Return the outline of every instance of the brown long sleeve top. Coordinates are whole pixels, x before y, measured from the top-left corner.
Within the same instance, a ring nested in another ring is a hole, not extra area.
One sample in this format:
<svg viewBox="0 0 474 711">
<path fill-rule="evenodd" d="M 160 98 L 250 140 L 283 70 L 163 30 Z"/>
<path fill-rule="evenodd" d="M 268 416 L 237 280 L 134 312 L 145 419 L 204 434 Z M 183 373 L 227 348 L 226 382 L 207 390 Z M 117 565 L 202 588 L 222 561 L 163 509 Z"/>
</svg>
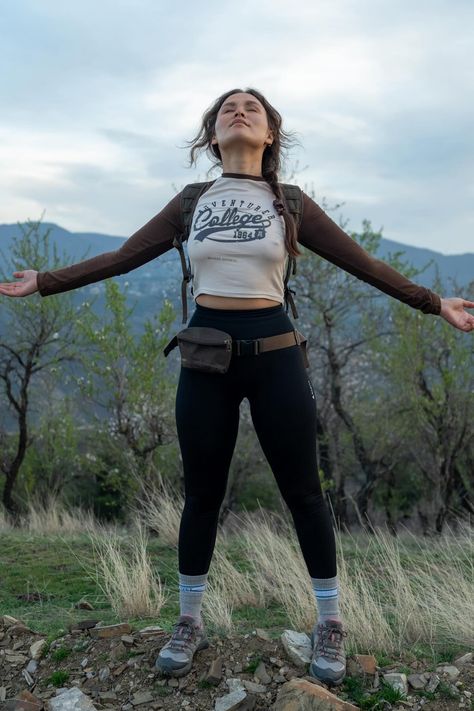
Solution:
<svg viewBox="0 0 474 711">
<path fill-rule="evenodd" d="M 429 289 L 414 283 L 384 262 L 371 256 L 336 224 L 317 203 L 303 192 L 303 213 L 298 232 L 298 240 L 302 245 L 360 279 L 374 286 L 385 293 L 424 313 L 439 314 L 441 309 L 440 296 Z M 174 236 L 185 233 L 181 214 L 179 193 L 156 215 L 121 245 L 118 249 L 54 271 L 39 272 L 37 276 L 38 290 L 42 297 L 67 291 L 114 276 L 124 274 L 156 258 L 172 248 Z M 242 178 L 256 180 L 255 176 L 242 176 Z M 223 177 L 238 177 L 231 174 L 223 174 Z"/>
</svg>

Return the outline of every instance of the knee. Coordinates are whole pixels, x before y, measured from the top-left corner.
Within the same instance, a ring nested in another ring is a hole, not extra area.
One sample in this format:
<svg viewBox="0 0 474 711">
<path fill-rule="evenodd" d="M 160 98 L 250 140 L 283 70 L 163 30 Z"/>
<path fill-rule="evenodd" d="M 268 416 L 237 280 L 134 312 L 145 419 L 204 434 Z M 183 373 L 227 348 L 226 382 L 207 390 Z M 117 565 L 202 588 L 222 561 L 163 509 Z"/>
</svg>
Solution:
<svg viewBox="0 0 474 711">
<path fill-rule="evenodd" d="M 293 491 L 288 493 L 284 497 L 285 501 L 292 514 L 317 515 L 327 510 L 327 506 L 324 494 L 320 491 Z"/>
<path fill-rule="evenodd" d="M 219 513 L 223 500 L 225 492 L 207 491 L 202 491 L 191 495 L 186 494 L 183 513 L 204 515 L 207 514 L 214 514 Z"/>
</svg>

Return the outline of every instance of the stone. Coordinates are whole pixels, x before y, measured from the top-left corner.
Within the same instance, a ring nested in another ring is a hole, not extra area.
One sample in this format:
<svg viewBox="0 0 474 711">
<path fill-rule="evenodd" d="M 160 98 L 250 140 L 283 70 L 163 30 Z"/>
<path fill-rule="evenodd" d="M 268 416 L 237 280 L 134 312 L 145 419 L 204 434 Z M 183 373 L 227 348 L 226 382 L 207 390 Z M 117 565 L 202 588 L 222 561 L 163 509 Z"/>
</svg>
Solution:
<svg viewBox="0 0 474 711">
<path fill-rule="evenodd" d="M 82 630 L 82 631 L 91 629 L 95 627 L 96 625 L 100 623 L 100 619 L 85 619 L 87 620 L 82 620 L 75 623 L 69 627 L 70 631 Z"/>
<path fill-rule="evenodd" d="M 245 689 L 238 689 L 222 697 L 216 698 L 215 704 L 214 711 L 231 711 L 242 708 L 239 705 L 247 696 Z"/>
<path fill-rule="evenodd" d="M 26 668 L 26 670 L 29 674 L 33 674 L 37 672 L 38 664 L 36 660 L 32 659 L 33 660 L 30 660 Z"/>
<path fill-rule="evenodd" d="M 29 652 L 30 657 L 34 660 L 39 660 L 41 657 L 43 652 L 47 646 L 46 640 L 40 639 L 32 644 L 30 647 Z"/>
<path fill-rule="evenodd" d="M 242 683 L 245 689 L 249 692 L 253 694 L 257 694 L 266 692 L 267 688 L 263 685 L 252 682 L 251 681 L 243 680 Z"/>
<path fill-rule="evenodd" d="M 5 661 L 13 665 L 22 664 L 20 663 L 25 663 L 28 661 L 28 657 L 25 656 L 21 654 L 10 654 L 6 653 L 5 657 Z"/>
<path fill-rule="evenodd" d="M 440 679 L 438 675 L 434 673 L 430 673 L 428 681 L 425 690 L 430 693 L 434 693 L 438 686 L 440 682 Z"/>
<path fill-rule="evenodd" d="M 110 675 L 110 668 L 106 666 L 101 669 L 100 670 L 98 676 L 100 682 L 105 682 Z"/>
<path fill-rule="evenodd" d="M 96 711 L 96 708 L 88 697 L 78 688 L 74 687 L 69 689 L 61 690 L 57 690 L 63 692 L 54 697 L 49 700 L 49 711 Z"/>
<path fill-rule="evenodd" d="M 424 689 L 427 683 L 429 678 L 429 674 L 425 673 L 420 674 L 414 674 L 410 675 L 407 679 L 408 683 L 412 688 L 416 690 L 420 690 Z"/>
<path fill-rule="evenodd" d="M 460 674 L 460 670 L 456 666 L 450 665 L 441 665 L 437 667 L 436 671 L 448 677 L 452 681 L 456 680 Z"/>
<path fill-rule="evenodd" d="M 211 684 L 216 685 L 220 683 L 222 676 L 222 671 L 223 659 L 220 655 L 212 661 L 208 672 L 205 678 L 206 681 Z"/>
<path fill-rule="evenodd" d="M 358 711 L 357 707 L 340 699 L 336 696 L 324 688 L 303 679 L 294 679 L 286 683 L 279 689 L 277 697 L 271 711 Z"/>
<path fill-rule="evenodd" d="M 25 669 L 22 670 L 22 675 L 26 681 L 29 686 L 33 686 L 34 682 L 34 680 L 29 672 Z"/>
<path fill-rule="evenodd" d="M 134 637 L 131 635 L 122 635 L 121 638 L 121 642 L 125 645 L 130 646 L 134 645 L 135 641 Z"/>
<path fill-rule="evenodd" d="M 110 656 L 113 660 L 117 660 L 122 658 L 126 653 L 126 648 L 122 641 L 121 641 L 113 647 L 110 652 Z"/>
<path fill-rule="evenodd" d="M 311 662 L 312 648 L 310 638 L 304 633 L 300 633 L 293 630 L 285 630 L 280 637 L 284 648 L 292 662 L 297 666 L 304 667 Z"/>
<path fill-rule="evenodd" d="M 4 615 L 1 619 L 1 623 L 3 627 L 7 628 L 7 629 L 12 626 L 21 622 L 15 618 L 8 615 Z"/>
<path fill-rule="evenodd" d="M 473 653 L 469 652 L 458 658 L 454 661 L 454 666 L 458 667 L 461 666 L 471 663 L 473 660 Z"/>
<path fill-rule="evenodd" d="M 6 697 L 6 687 L 2 686 L 0 688 L 0 702 L 1 702 L 5 701 Z"/>
<path fill-rule="evenodd" d="M 135 707 L 146 703 L 147 704 L 153 702 L 153 694 L 149 691 L 135 693 L 131 700 L 131 704 Z"/>
<path fill-rule="evenodd" d="M 263 684 L 267 684 L 271 683 L 271 678 L 266 669 L 265 664 L 261 661 L 255 671 L 254 676 L 257 680 Z"/>
<path fill-rule="evenodd" d="M 271 641 L 271 637 L 269 633 L 265 630 L 261 628 L 257 628 L 255 631 L 257 637 L 262 640 L 265 641 Z"/>
<path fill-rule="evenodd" d="M 372 655 L 360 655 L 358 654 L 353 657 L 360 666 L 365 674 L 375 675 L 377 670 L 376 669 L 377 663 L 375 657 Z"/>
<path fill-rule="evenodd" d="M 81 600 L 76 603 L 75 603 L 74 607 L 77 609 L 83 609 L 91 611 L 95 609 L 94 608 L 91 603 L 85 600 Z"/>
<path fill-rule="evenodd" d="M 177 688 L 179 687 L 179 683 L 178 679 L 174 678 L 170 678 L 168 681 L 168 686 L 175 688 Z"/>
<path fill-rule="evenodd" d="M 12 699 L 5 702 L 2 706 L 2 711 L 40 711 L 43 707 L 42 702 L 36 703 L 31 702 L 27 700 L 16 699 Z"/>
<path fill-rule="evenodd" d="M 407 678 L 405 674 L 401 673 L 392 672 L 390 673 L 383 674 L 383 679 L 385 683 L 394 689 L 407 696 L 408 691 Z"/>
<path fill-rule="evenodd" d="M 31 629 L 27 627 L 27 626 L 20 622 L 11 626 L 9 629 L 9 635 L 12 637 L 17 636 L 21 634 L 28 633 L 32 633 Z"/>
<path fill-rule="evenodd" d="M 229 678 L 226 680 L 226 684 L 229 690 L 229 692 L 239 691 L 245 691 L 244 682 L 239 678 Z"/>
<path fill-rule="evenodd" d="M 106 691 L 102 692 L 99 692 L 99 697 L 100 701 L 105 703 L 109 702 L 113 702 L 117 700 L 117 694 L 113 691 Z"/>
<path fill-rule="evenodd" d="M 119 624 L 91 628 L 90 631 L 91 636 L 95 638 L 106 639 L 117 637 L 129 634 L 132 630 L 131 626 L 127 623 L 117 623 Z"/>
<path fill-rule="evenodd" d="M 138 634 L 142 637 L 146 638 L 150 637 L 161 636 L 167 634 L 165 630 L 159 626 L 147 626 L 139 631 Z"/>
</svg>

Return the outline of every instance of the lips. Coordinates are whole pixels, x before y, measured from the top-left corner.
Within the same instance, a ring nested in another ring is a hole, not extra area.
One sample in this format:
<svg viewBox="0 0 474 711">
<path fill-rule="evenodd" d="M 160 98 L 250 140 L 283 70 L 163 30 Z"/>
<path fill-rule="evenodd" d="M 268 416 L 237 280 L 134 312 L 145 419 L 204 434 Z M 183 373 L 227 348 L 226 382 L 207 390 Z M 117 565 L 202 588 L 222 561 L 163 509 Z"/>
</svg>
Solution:
<svg viewBox="0 0 474 711">
<path fill-rule="evenodd" d="M 232 126 L 240 124 L 247 126 L 249 125 L 244 121 L 242 120 L 237 120 L 233 122 L 232 122 L 230 126 L 232 127 Z"/>
</svg>

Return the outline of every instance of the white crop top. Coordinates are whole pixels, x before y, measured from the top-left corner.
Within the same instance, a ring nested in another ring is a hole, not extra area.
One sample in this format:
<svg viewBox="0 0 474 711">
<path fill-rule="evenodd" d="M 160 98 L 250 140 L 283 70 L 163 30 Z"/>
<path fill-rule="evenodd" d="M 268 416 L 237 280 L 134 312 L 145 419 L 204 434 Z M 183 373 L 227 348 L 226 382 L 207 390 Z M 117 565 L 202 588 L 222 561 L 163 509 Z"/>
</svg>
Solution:
<svg viewBox="0 0 474 711">
<path fill-rule="evenodd" d="M 277 214 L 272 202 L 276 199 L 268 183 L 263 179 L 225 177 L 221 176 L 214 183 L 199 199 L 193 215 L 188 242 L 188 251 L 193 278 L 192 282 L 194 299 L 202 293 L 214 295 L 270 299 L 284 303 L 284 277 L 286 272 L 288 256 L 284 241 L 285 227 L 283 217 Z"/>
</svg>

